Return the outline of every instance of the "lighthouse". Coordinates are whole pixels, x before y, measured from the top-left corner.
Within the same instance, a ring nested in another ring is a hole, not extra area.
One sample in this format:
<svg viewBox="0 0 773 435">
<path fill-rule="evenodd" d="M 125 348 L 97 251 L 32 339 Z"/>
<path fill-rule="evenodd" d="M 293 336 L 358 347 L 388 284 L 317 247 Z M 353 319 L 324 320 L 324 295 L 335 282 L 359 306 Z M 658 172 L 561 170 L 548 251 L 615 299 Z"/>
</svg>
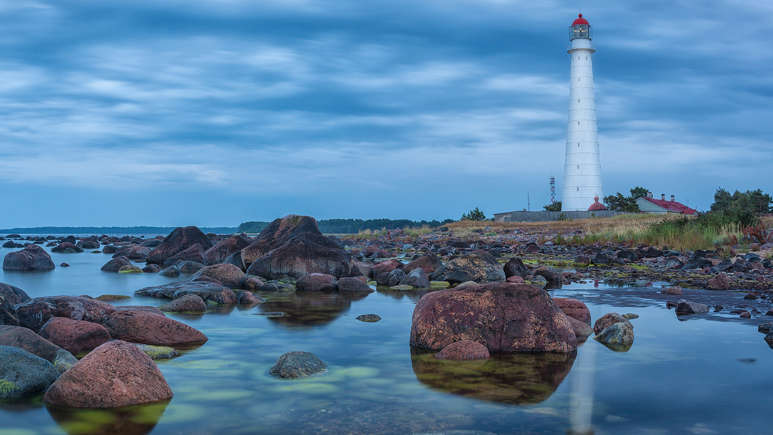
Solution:
<svg viewBox="0 0 773 435">
<path fill-rule="evenodd" d="M 603 198 L 594 93 L 594 86 L 592 66 L 592 55 L 595 51 L 591 43 L 591 28 L 589 22 L 580 14 L 570 27 L 570 39 L 571 47 L 568 51 L 571 61 L 570 86 L 570 97 L 562 205 L 562 211 L 586 211 L 596 202 L 595 198 Z"/>
</svg>

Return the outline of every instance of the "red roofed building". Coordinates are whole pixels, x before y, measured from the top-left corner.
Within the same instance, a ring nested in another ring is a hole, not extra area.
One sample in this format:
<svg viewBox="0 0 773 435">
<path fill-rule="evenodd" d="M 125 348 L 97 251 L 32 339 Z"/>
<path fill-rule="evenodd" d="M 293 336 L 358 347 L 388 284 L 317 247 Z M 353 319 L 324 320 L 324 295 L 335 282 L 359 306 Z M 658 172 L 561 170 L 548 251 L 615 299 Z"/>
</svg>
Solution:
<svg viewBox="0 0 773 435">
<path fill-rule="evenodd" d="M 676 201 L 674 195 L 671 195 L 671 200 L 666 200 L 665 194 L 661 194 L 661 199 L 654 199 L 651 192 L 645 197 L 641 197 L 636 200 L 638 207 L 642 212 L 653 213 L 675 213 L 689 215 L 694 215 L 696 210 Z"/>
</svg>

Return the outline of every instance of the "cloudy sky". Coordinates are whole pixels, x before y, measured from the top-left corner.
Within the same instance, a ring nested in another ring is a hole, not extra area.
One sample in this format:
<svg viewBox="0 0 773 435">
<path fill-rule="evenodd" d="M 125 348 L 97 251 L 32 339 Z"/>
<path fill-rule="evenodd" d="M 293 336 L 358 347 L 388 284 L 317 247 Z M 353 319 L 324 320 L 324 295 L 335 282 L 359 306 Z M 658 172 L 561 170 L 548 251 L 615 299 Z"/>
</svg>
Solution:
<svg viewBox="0 0 773 435">
<path fill-rule="evenodd" d="M 0 197 L 3 205 L 0 227 L 46 225 L 236 225 L 243 220 L 268 220 L 290 212 L 331 217 L 454 218 L 476 205 L 491 213 L 528 207 L 539 208 L 549 200 L 548 178 L 555 175 L 561 185 L 568 101 L 568 26 L 580 11 L 594 27 L 597 106 L 605 194 L 627 190 L 635 184 L 671 195 L 701 209 L 709 206 L 715 188 L 773 190 L 773 59 L 772 42 L 773 3 L 747 0 L 588 1 L 444 0 L 139 0 L 125 1 L 49 0 L 0 0 Z"/>
</svg>

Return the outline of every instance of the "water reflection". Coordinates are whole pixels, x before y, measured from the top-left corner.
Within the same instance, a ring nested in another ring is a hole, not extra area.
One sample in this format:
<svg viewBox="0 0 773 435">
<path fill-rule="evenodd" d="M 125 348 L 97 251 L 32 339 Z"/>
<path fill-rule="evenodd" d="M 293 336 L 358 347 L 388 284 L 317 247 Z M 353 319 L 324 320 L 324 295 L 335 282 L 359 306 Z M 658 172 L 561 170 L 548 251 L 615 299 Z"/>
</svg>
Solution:
<svg viewBox="0 0 773 435">
<path fill-rule="evenodd" d="M 576 354 L 542 353 L 526 353 L 507 355 L 498 355 L 488 360 L 478 361 L 449 361 L 436 359 L 432 353 L 423 353 L 413 352 L 412 357 L 412 364 L 415 375 L 420 382 L 434 389 L 449 393 L 480 400 L 519 405 L 540 403 L 549 398 L 571 370 Z"/>
<path fill-rule="evenodd" d="M 118 434 L 143 435 L 151 432 L 161 418 L 170 401 L 163 401 L 150 404 L 111 409 L 86 409 L 47 407 L 50 415 L 66 433 L 73 435 L 87 435 Z"/>
<path fill-rule="evenodd" d="M 352 302 L 361 300 L 367 297 L 370 293 L 308 292 L 299 292 L 291 294 L 273 296 L 264 303 L 258 306 L 259 313 L 284 313 L 284 316 L 268 315 L 269 320 L 283 326 L 292 327 L 305 327 L 309 328 L 328 324 L 349 310 Z"/>
</svg>

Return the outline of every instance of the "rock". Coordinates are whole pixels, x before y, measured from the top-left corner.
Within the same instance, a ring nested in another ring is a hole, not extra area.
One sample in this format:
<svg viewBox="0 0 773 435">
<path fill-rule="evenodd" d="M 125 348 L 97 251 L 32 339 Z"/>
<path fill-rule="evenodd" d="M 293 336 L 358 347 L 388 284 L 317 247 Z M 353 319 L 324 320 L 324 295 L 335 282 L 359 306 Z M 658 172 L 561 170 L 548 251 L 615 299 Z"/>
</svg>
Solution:
<svg viewBox="0 0 773 435">
<path fill-rule="evenodd" d="M 624 322 L 618 322 L 608 326 L 596 335 L 595 339 L 615 351 L 628 351 L 632 345 L 634 340 L 633 326 L 630 322 L 626 321 Z"/>
<path fill-rule="evenodd" d="M 483 344 L 492 352 L 573 352 L 576 348 L 576 338 L 568 318 L 544 291 L 536 287 L 503 282 L 483 285 L 470 285 L 460 288 L 436 291 L 424 295 L 414 309 L 410 341 L 412 346 L 430 350 L 439 350 L 456 341 L 471 340 Z"/>
<path fill-rule="evenodd" d="M 622 315 L 622 317 L 628 320 L 636 319 L 639 318 L 639 315 L 634 313 L 627 313 Z"/>
<path fill-rule="evenodd" d="M 63 262 L 60 265 L 60 267 L 66 268 L 71 266 L 68 263 L 64 262 Z"/>
<path fill-rule="evenodd" d="M 45 394 L 44 401 L 51 405 L 76 408 L 114 408 L 155 402 L 170 399 L 173 394 L 167 383 L 151 358 L 133 344 L 116 340 L 104 344 L 87 355 L 55 382 Z"/>
<path fill-rule="evenodd" d="M 241 291 L 238 295 L 238 303 L 241 305 L 246 305 L 250 306 L 252 305 L 256 305 L 263 302 L 263 300 L 255 295 L 249 291 Z"/>
<path fill-rule="evenodd" d="M 203 267 L 194 274 L 193 279 L 197 279 L 201 277 L 207 277 L 215 280 L 227 287 L 234 288 L 242 288 L 246 276 L 241 269 L 231 264 L 217 264 Z"/>
<path fill-rule="evenodd" d="M 182 259 L 188 260 L 192 258 L 183 258 L 187 255 L 180 256 L 178 255 L 198 244 L 198 248 L 190 252 L 200 251 L 198 258 L 198 262 L 203 262 L 203 252 L 211 248 L 212 244 L 208 237 L 195 226 L 189 226 L 176 228 L 155 248 L 150 253 L 147 258 L 148 263 L 163 265 L 169 259 L 176 256 Z"/>
<path fill-rule="evenodd" d="M 320 273 L 310 273 L 300 278 L 296 283 L 296 287 L 297 291 L 335 291 L 337 288 L 336 278 L 332 275 Z"/>
<path fill-rule="evenodd" d="M 350 255 L 334 240 L 325 236 L 319 231 L 316 220 L 312 217 L 291 215 L 274 221 L 260 233 L 255 241 L 241 251 L 241 256 L 248 273 L 271 279 L 287 277 L 299 278 L 309 273 L 325 273 L 339 278 L 345 276 L 355 276 L 360 274 Z"/>
<path fill-rule="evenodd" d="M 106 245 L 108 246 L 104 246 L 102 250 L 104 254 L 113 254 L 117 252 L 117 248 L 113 245 Z"/>
<path fill-rule="evenodd" d="M 667 287 L 669 288 L 664 288 L 661 292 L 662 294 L 671 295 L 682 295 L 682 289 L 679 287 Z"/>
<path fill-rule="evenodd" d="M 158 346 L 143 344 L 135 344 L 139 349 L 147 355 L 153 360 L 162 360 L 171 359 L 180 355 L 174 348 L 166 346 Z"/>
<path fill-rule="evenodd" d="M 24 249 L 6 254 L 3 263 L 3 270 L 10 271 L 46 271 L 53 270 L 55 266 L 50 256 L 44 249 L 37 245 L 33 244 L 28 244 Z"/>
<path fill-rule="evenodd" d="M 160 272 L 161 269 L 159 265 L 153 264 L 147 264 L 146 266 L 142 268 L 142 272 L 147 273 L 156 273 Z M 179 276 L 179 271 L 178 274 Z"/>
<path fill-rule="evenodd" d="M 617 313 L 608 313 L 598 319 L 594 324 L 593 330 L 595 334 L 599 334 L 606 328 L 614 323 L 625 322 L 629 321 Z"/>
<path fill-rule="evenodd" d="M 296 351 L 283 354 L 276 363 L 270 370 L 270 374 L 282 378 L 299 378 L 309 376 L 326 370 L 327 366 L 319 358 L 312 354 L 307 352 L 300 352 Z"/>
<path fill-rule="evenodd" d="M 503 281 L 506 279 L 504 271 L 502 267 L 491 254 L 485 251 L 479 250 L 464 255 L 454 256 L 443 266 L 436 270 L 430 279 L 437 280 L 448 281 L 452 283 L 458 283 L 468 281 L 482 282 L 499 281 Z"/>
<path fill-rule="evenodd" d="M 409 291 L 414 290 L 414 287 L 409 285 L 396 285 L 395 286 L 391 286 L 388 288 L 392 290 L 403 291 Z"/>
<path fill-rule="evenodd" d="M 745 300 L 754 300 L 759 299 L 759 294 L 758 294 L 754 292 L 749 292 L 751 293 L 747 293 L 744 297 Z"/>
<path fill-rule="evenodd" d="M 420 269 L 427 275 L 431 275 L 435 270 L 442 266 L 442 263 L 439 257 L 433 254 L 420 256 L 409 263 L 403 266 L 403 270 L 407 273 L 410 274 L 413 270 Z"/>
<path fill-rule="evenodd" d="M 92 239 L 91 240 L 87 239 L 85 239 L 80 241 L 75 245 L 79 248 L 83 250 L 95 250 L 100 248 L 100 244 L 99 242 Z"/>
<path fill-rule="evenodd" d="M 40 336 L 48 340 L 75 355 L 86 353 L 111 339 L 110 335 L 106 328 L 101 325 L 90 322 L 60 317 L 52 317 L 43 326 L 40 331 Z"/>
<path fill-rule="evenodd" d="M 452 343 L 446 346 L 439 352 L 435 354 L 435 358 L 447 360 L 480 360 L 490 358 L 490 354 L 487 348 L 483 344 L 469 340 L 465 340 Z"/>
<path fill-rule="evenodd" d="M 765 340 L 770 347 L 773 348 L 773 333 L 770 333 L 765 336 Z"/>
<path fill-rule="evenodd" d="M 195 294 L 187 294 L 159 307 L 162 311 L 173 312 L 180 312 L 201 313 L 206 312 L 207 306 L 203 299 L 199 296 Z"/>
<path fill-rule="evenodd" d="M 142 269 L 134 265 L 126 265 L 121 267 L 118 271 L 119 274 L 129 274 L 142 273 Z"/>
<path fill-rule="evenodd" d="M 122 295 L 108 294 L 104 294 L 106 295 L 101 295 L 93 299 L 95 299 L 104 302 L 108 302 L 121 301 L 131 299 L 131 297 L 130 296 Z"/>
<path fill-rule="evenodd" d="M 40 336 L 28 328 L 16 326 L 6 325 L 0 327 L 0 345 L 19 347 L 52 363 L 59 373 L 64 372 L 77 362 L 77 359 L 69 352 Z"/>
<path fill-rule="evenodd" d="M 530 275 L 530 269 L 523 262 L 520 258 L 511 258 L 504 266 L 504 273 L 507 278 L 514 276 L 524 278 Z"/>
<path fill-rule="evenodd" d="M 732 289 L 733 285 L 729 276 L 724 273 L 720 273 L 708 280 L 707 284 L 707 288 L 714 290 L 727 290 Z"/>
<path fill-rule="evenodd" d="M 740 313 L 739 317 L 742 318 L 748 319 L 751 318 L 751 313 L 748 311 L 742 311 L 744 312 Z"/>
<path fill-rule="evenodd" d="M 592 260 L 589 256 L 585 255 L 582 255 L 575 257 L 574 262 L 577 267 L 586 267 L 590 265 L 592 261 Z"/>
<path fill-rule="evenodd" d="M 371 274 L 373 279 L 380 285 L 387 285 L 389 273 L 396 269 L 403 267 L 402 263 L 396 260 L 388 260 L 375 264 L 371 269 Z"/>
<path fill-rule="evenodd" d="M 140 261 L 146 261 L 151 252 L 151 248 L 145 246 L 137 245 L 133 245 L 124 250 L 122 248 L 121 252 L 125 256 L 131 260 Z"/>
<path fill-rule="evenodd" d="M 138 310 L 123 310 L 112 313 L 104 324 L 111 336 L 118 339 L 137 343 L 177 347 L 188 347 L 200 345 L 207 341 L 207 337 L 199 331 L 187 325 L 164 316 Z"/>
<path fill-rule="evenodd" d="M 11 241 L 7 241 L 1 246 L 4 248 L 22 248 L 25 246 L 24 245 Z"/>
<path fill-rule="evenodd" d="M 400 284 L 413 286 L 411 287 L 422 289 L 430 287 L 430 282 L 428 277 L 425 271 L 421 268 L 418 267 L 409 272 L 400 282 Z"/>
<path fill-rule="evenodd" d="M 763 322 L 758 325 L 758 331 L 762 333 L 767 334 L 773 332 L 773 322 Z M 4 343 L 0 343 L 1 344 L 6 344 Z"/>
<path fill-rule="evenodd" d="M 568 316 L 590 325 L 591 319 L 590 311 L 584 303 L 576 299 L 568 298 L 553 298 L 553 302 Z"/>
<path fill-rule="evenodd" d="M 338 291 L 343 293 L 350 292 L 361 292 L 370 293 L 374 291 L 368 284 L 364 282 L 360 279 L 355 277 L 343 277 L 337 280 Z"/>
<path fill-rule="evenodd" d="M 201 262 L 186 260 L 188 261 L 182 261 L 177 264 L 178 269 L 181 273 L 190 274 L 195 274 L 205 266 Z"/>
<path fill-rule="evenodd" d="M 188 294 L 195 294 L 202 298 L 205 302 L 210 301 L 219 304 L 229 305 L 237 303 L 236 294 L 229 288 L 225 287 L 221 284 L 209 281 L 179 281 L 163 285 L 144 288 L 136 291 L 135 294 L 139 296 L 144 296 L 169 299 L 175 299 Z"/>
<path fill-rule="evenodd" d="M 377 322 L 381 320 L 380 316 L 376 314 L 364 314 L 356 317 L 357 320 L 364 322 Z"/>
<path fill-rule="evenodd" d="M 59 374 L 50 362 L 23 349 L 11 346 L 0 346 L 0 401 L 19 400 L 43 392 L 55 381 Z"/>
<path fill-rule="evenodd" d="M 79 253 L 84 252 L 82 248 L 78 247 L 72 242 L 65 241 L 56 246 L 51 249 L 52 252 L 61 253 Z"/>
<path fill-rule="evenodd" d="M 709 308 L 707 305 L 683 300 L 680 300 L 677 305 L 676 310 L 676 315 L 682 315 L 701 314 L 709 312 Z"/>
<path fill-rule="evenodd" d="M 16 305 L 30 300 L 29 296 L 21 289 L 7 284 L 0 283 L 0 325 L 18 325 L 18 319 L 15 312 L 15 307 Z"/>
<path fill-rule="evenodd" d="M 403 270 L 398 268 L 399 269 L 395 269 L 388 273 L 386 281 L 386 285 L 391 287 L 395 286 L 400 285 L 402 281 L 406 278 L 406 274 Z"/>
<path fill-rule="evenodd" d="M 35 298 L 16 306 L 16 314 L 20 325 L 37 331 L 52 317 L 63 317 L 97 323 L 102 323 L 115 309 L 112 305 L 86 297 L 59 296 Z"/>
<path fill-rule="evenodd" d="M 179 277 L 180 273 L 180 271 L 178 267 L 174 266 L 170 266 L 161 270 L 160 273 L 163 276 L 175 278 L 173 277 Z"/>
<path fill-rule="evenodd" d="M 572 317 L 567 316 L 571 324 L 573 330 L 577 339 L 578 343 L 584 342 L 593 332 L 592 328 L 589 325 L 589 323 L 584 322 Z"/>
<path fill-rule="evenodd" d="M 530 242 L 525 245 L 524 252 L 532 254 L 539 253 L 540 251 L 540 246 L 533 242 Z"/>
<path fill-rule="evenodd" d="M 205 265 L 213 265 L 225 262 L 226 258 L 235 253 L 237 253 L 251 244 L 252 240 L 243 234 L 235 235 L 217 242 L 214 246 L 206 250 L 203 256 Z"/>
</svg>

